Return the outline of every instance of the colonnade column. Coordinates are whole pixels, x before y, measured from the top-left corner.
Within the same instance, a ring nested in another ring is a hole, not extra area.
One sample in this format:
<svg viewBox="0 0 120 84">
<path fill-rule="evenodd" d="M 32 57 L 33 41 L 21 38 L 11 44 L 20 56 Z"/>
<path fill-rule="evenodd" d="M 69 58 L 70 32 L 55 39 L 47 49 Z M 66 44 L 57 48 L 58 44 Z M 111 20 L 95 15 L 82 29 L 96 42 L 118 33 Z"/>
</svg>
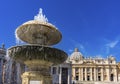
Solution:
<svg viewBox="0 0 120 84">
<path fill-rule="evenodd" d="M 114 74 L 115 72 L 114 77 L 114 81 L 117 82 L 117 69 L 116 71 L 117 67 L 114 68 Z"/>
<path fill-rule="evenodd" d="M 92 66 L 90 69 L 90 81 L 94 80 L 92 78 Z"/>
<path fill-rule="evenodd" d="M 94 81 L 96 81 L 96 67 L 94 67 Z"/>
<path fill-rule="evenodd" d="M 75 80 L 75 68 L 73 68 L 72 71 L 73 75 L 72 79 Z"/>
<path fill-rule="evenodd" d="M 101 81 L 103 81 L 103 67 L 101 67 Z"/>
<path fill-rule="evenodd" d="M 60 72 L 59 77 L 59 83 L 61 84 L 61 79 L 62 81 L 61 77 L 62 79 L 62 67 L 59 67 L 59 72 L 60 70 L 59 74 Z"/>
<path fill-rule="evenodd" d="M 87 81 L 87 68 L 85 66 L 85 81 Z"/>
<path fill-rule="evenodd" d="M 71 75 L 70 68 L 68 68 L 68 84 L 70 84 L 71 79 L 70 78 L 70 73 Z"/>
<path fill-rule="evenodd" d="M 108 70 L 110 70 L 108 66 L 107 71 L 107 81 L 110 81 L 110 71 Z"/>
<path fill-rule="evenodd" d="M 0 58 L 1 62 L 0 60 L 0 66 L 1 70 L 0 73 L 0 77 L 2 77 L 3 67 L 2 68 L 3 64 L 3 58 Z M 2 78 L 0 78 L 0 83 L 2 83 Z"/>
<path fill-rule="evenodd" d="M 83 81 L 83 66 L 81 69 L 81 75 L 80 78 L 81 76 L 81 81 Z"/>
<path fill-rule="evenodd" d="M 80 69 L 82 68 L 79 68 L 79 82 L 81 79 L 80 75 L 81 77 L 81 72 L 80 74 L 81 70 Z"/>
</svg>

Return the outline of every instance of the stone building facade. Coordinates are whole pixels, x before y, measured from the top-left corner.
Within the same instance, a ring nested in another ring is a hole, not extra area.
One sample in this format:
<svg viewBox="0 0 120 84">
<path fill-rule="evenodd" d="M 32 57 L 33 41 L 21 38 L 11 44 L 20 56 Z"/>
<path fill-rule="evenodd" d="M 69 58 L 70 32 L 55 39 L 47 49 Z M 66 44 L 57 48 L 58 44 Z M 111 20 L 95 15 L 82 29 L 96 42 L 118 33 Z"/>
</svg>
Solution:
<svg viewBox="0 0 120 84">
<path fill-rule="evenodd" d="M 2 84 L 22 84 L 21 75 L 24 70 L 24 69 L 20 68 L 23 67 L 24 68 L 24 65 L 22 65 L 18 63 L 11 59 L 7 59 L 6 64 L 5 62 L 5 66 L 4 73 L 5 71 L 4 78 L 4 82 L 3 80 L 4 83 Z"/>
<path fill-rule="evenodd" d="M 72 83 L 77 84 L 75 83 L 80 84 L 102 84 L 100 83 L 107 84 L 119 84 L 120 82 L 119 83 L 120 79 L 120 70 L 118 66 L 118 63 L 117 63 L 115 58 L 112 56 L 107 57 L 109 58 L 104 59 L 100 57 L 94 57 L 94 58 L 92 57 L 86 58 L 81 54 L 77 48 L 75 48 L 74 52 L 70 55 L 66 62 L 69 63 L 71 63 L 72 67 Z"/>
<path fill-rule="evenodd" d="M 72 70 L 71 72 L 72 68 L 70 63 L 64 63 L 56 66 L 52 66 L 51 69 L 52 80 L 52 84 L 71 84 L 72 82 L 72 77 L 71 79 L 72 75 Z"/>
<path fill-rule="evenodd" d="M 22 82 L 21 78 L 21 74 L 25 71 L 25 65 L 23 64 L 18 63 L 12 59 L 8 56 L 7 55 L 7 51 L 4 47 L 4 45 L 2 45 L 2 47 L 0 49 L 0 84 L 21 84 Z"/>
<path fill-rule="evenodd" d="M 5 58 L 6 54 L 6 51 L 4 43 L 1 48 L 0 46 L 0 84 L 4 84 L 3 80 L 4 82 L 4 78 L 5 70 L 4 72 L 5 67 L 6 57 Z"/>
<path fill-rule="evenodd" d="M 53 79 L 53 84 L 120 84 L 120 63 L 116 62 L 116 61 L 115 57 L 111 56 L 107 57 L 108 58 L 94 57 L 89 57 L 87 58 L 84 56 L 82 54 L 76 47 L 73 53 L 72 53 L 64 63 L 56 66 L 52 66 L 50 71 Z M 21 84 L 21 74 L 27 69 L 24 65 L 17 63 L 11 59 L 6 59 L 6 51 L 4 47 L 4 45 L 2 45 L 2 47 L 0 49 L 0 84 Z"/>
</svg>

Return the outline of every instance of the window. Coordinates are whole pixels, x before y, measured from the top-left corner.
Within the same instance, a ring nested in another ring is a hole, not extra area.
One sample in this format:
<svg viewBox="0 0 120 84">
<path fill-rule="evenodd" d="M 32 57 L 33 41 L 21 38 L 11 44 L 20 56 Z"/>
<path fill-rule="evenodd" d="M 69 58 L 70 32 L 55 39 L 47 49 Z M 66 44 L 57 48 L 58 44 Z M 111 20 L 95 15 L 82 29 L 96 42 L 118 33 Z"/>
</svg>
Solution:
<svg viewBox="0 0 120 84">
<path fill-rule="evenodd" d="M 87 76 L 87 81 L 90 81 L 90 76 Z"/>
<path fill-rule="evenodd" d="M 98 68 L 98 72 L 100 72 L 101 68 Z"/>
<path fill-rule="evenodd" d="M 98 76 L 98 81 L 101 81 L 101 76 Z"/>
<path fill-rule="evenodd" d="M 113 62 L 111 59 L 110 63 L 112 64 Z"/>
<path fill-rule="evenodd" d="M 53 67 L 53 74 L 56 74 L 56 67 Z"/>
<path fill-rule="evenodd" d="M 76 80 L 80 79 L 79 78 L 79 76 L 76 76 Z"/>
<path fill-rule="evenodd" d="M 100 59 L 99 61 L 98 59 L 98 63 L 101 63 Z"/>
<path fill-rule="evenodd" d="M 113 76 L 115 75 L 111 74 L 110 79 L 111 81 L 115 80 L 113 78 L 115 77 Z"/>
<path fill-rule="evenodd" d="M 79 73 L 79 68 L 75 68 L 75 73 Z"/>
<path fill-rule="evenodd" d="M 87 72 L 90 72 L 90 68 L 87 68 Z"/>
<path fill-rule="evenodd" d="M 83 77 L 83 81 L 85 81 L 85 77 Z"/>
</svg>

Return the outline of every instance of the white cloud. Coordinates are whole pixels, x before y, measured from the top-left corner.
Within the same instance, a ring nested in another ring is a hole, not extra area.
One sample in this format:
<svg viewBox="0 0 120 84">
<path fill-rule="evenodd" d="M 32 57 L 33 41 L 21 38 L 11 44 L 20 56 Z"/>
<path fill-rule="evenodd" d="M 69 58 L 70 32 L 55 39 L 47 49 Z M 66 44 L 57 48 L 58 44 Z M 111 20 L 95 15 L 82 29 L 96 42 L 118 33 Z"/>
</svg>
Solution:
<svg viewBox="0 0 120 84">
<path fill-rule="evenodd" d="M 106 47 L 114 48 L 117 44 L 118 44 L 119 40 L 116 40 L 111 42 L 107 44 L 106 43 Z"/>
<path fill-rule="evenodd" d="M 117 47 L 115 46 L 119 43 L 119 39 L 116 39 L 118 40 L 107 42 L 109 43 L 105 44 L 106 50 L 106 54 L 110 54 L 110 49 L 113 49 L 115 47 Z"/>
<path fill-rule="evenodd" d="M 73 49 L 70 49 L 67 51 L 72 52 L 73 52 Z"/>
<path fill-rule="evenodd" d="M 72 39 L 71 41 L 72 47 L 72 49 L 69 49 L 69 52 L 73 52 L 75 48 L 78 48 L 81 53 L 82 51 L 85 55 L 86 51 L 85 53 L 85 49 L 84 45 L 77 41 Z"/>
<path fill-rule="evenodd" d="M 81 44 L 76 44 L 78 45 L 78 49 L 79 48 L 82 50 L 84 50 L 84 46 Z"/>
</svg>

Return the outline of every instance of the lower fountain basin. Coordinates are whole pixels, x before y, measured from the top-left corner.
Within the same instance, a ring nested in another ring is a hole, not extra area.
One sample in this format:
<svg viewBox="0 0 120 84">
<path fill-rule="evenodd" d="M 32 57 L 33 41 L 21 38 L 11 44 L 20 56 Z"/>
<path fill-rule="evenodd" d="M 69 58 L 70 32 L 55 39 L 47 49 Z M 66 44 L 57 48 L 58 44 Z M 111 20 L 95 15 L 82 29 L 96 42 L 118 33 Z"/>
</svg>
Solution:
<svg viewBox="0 0 120 84">
<path fill-rule="evenodd" d="M 15 60 L 15 61 L 24 63 L 28 61 L 31 61 L 32 63 L 32 60 L 37 60 L 38 63 L 38 61 L 42 62 L 42 61 L 54 64 L 60 64 L 64 62 L 67 58 L 67 54 L 63 51 L 55 48 L 45 46 L 37 45 L 21 45 L 19 46 L 15 46 L 8 49 L 8 55 Z"/>
</svg>

